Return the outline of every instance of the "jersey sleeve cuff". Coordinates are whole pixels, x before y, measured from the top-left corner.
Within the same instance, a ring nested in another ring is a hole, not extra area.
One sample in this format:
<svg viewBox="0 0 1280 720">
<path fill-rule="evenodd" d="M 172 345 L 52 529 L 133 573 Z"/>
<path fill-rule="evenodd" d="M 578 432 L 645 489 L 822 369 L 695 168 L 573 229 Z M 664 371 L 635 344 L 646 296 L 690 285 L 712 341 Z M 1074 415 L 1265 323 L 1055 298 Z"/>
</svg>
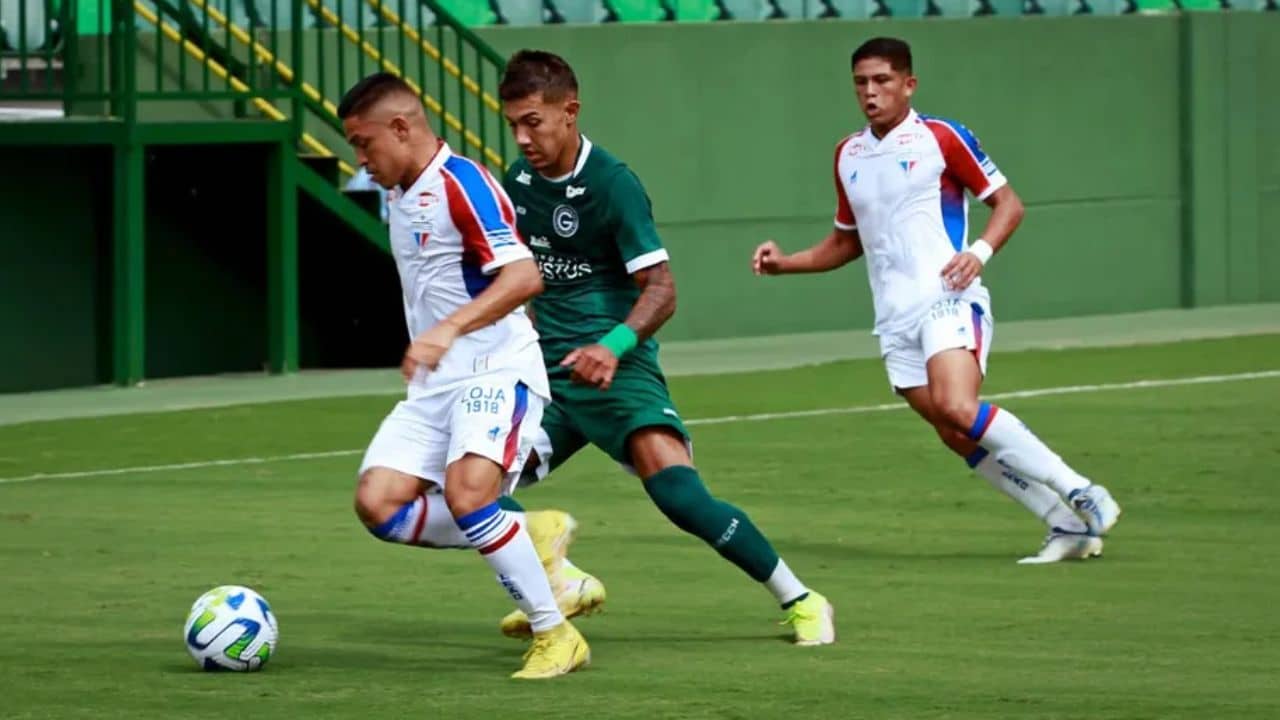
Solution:
<svg viewBox="0 0 1280 720">
<path fill-rule="evenodd" d="M 521 244 L 517 244 L 510 248 L 504 248 L 503 252 L 492 260 L 481 266 L 481 272 L 485 275 L 491 275 L 504 266 L 513 262 L 526 259 L 532 259 L 532 253 L 528 248 Z"/>
<path fill-rule="evenodd" d="M 837 219 L 833 223 L 835 228 L 848 231 L 856 230 L 856 223 L 852 224 L 844 223 Z"/>
<path fill-rule="evenodd" d="M 979 201 L 984 201 L 994 193 L 1008 184 L 1007 179 L 1000 173 L 998 172 L 988 178 L 989 183 L 986 189 L 976 196 Z"/>
<path fill-rule="evenodd" d="M 661 248 L 656 250 L 640 255 L 626 262 L 625 267 L 627 273 L 632 274 L 649 267 L 665 262 L 669 260 L 668 252 L 665 249 Z"/>
</svg>

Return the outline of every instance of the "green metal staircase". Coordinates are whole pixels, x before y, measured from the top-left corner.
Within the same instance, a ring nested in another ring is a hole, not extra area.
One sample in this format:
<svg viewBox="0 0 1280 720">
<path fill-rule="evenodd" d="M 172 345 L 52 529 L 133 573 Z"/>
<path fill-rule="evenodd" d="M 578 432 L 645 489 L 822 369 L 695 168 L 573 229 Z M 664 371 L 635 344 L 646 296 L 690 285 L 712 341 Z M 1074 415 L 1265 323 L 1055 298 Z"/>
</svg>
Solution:
<svg viewBox="0 0 1280 720">
<path fill-rule="evenodd" d="M 275 143 L 265 169 L 275 190 L 267 229 L 269 370 L 292 372 L 299 366 L 299 195 L 308 197 L 307 208 L 320 208 L 352 235 L 385 251 L 388 244 L 374 193 L 347 192 L 342 188 L 356 169 L 335 109 L 345 89 L 369 73 L 383 71 L 400 75 L 418 93 L 438 133 L 456 149 L 501 172 L 508 161 L 508 139 L 495 94 L 505 60 L 434 0 L 40 0 L 53 30 L 42 44 L 11 49 L 0 55 L 0 104 L 61 109 L 64 119 L 32 121 L 5 128 L 0 143 L 104 144 L 113 147 L 112 310 L 112 377 L 117 384 L 130 385 L 145 379 L 146 323 L 144 177 L 147 148 L 164 144 Z"/>
</svg>

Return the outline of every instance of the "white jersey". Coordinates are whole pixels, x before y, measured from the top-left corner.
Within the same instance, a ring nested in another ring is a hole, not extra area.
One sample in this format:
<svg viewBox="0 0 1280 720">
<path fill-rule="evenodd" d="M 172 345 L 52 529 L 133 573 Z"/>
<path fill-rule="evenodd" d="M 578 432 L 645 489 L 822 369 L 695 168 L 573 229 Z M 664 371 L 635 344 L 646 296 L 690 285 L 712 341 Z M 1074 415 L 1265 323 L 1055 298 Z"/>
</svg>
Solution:
<svg viewBox="0 0 1280 720">
<path fill-rule="evenodd" d="M 857 230 L 865 254 L 875 310 L 875 333 L 881 335 L 907 331 L 939 300 L 956 293 L 947 290 L 939 273 L 951 258 L 968 247 L 968 205 L 965 189 L 982 201 L 1008 182 L 984 152 L 971 132 L 956 122 L 917 114 L 913 109 L 904 121 L 878 140 L 868 127 L 838 143 L 834 165 L 837 197 L 836 228 Z M 964 294 L 989 302 L 986 290 L 978 277 Z"/>
<path fill-rule="evenodd" d="M 482 165 L 451 152 L 447 144 L 441 143 L 436 155 L 408 190 L 394 189 L 390 196 L 390 244 L 401 282 L 405 316 L 411 340 L 442 321 L 486 289 L 501 266 L 533 256 L 517 233 L 513 208 L 507 194 Z M 409 399 L 444 392 L 483 373 L 513 371 L 533 392 L 549 398 L 549 389 L 537 335 L 522 307 L 495 323 L 459 337 L 432 373 L 421 367 L 408 389 Z"/>
</svg>

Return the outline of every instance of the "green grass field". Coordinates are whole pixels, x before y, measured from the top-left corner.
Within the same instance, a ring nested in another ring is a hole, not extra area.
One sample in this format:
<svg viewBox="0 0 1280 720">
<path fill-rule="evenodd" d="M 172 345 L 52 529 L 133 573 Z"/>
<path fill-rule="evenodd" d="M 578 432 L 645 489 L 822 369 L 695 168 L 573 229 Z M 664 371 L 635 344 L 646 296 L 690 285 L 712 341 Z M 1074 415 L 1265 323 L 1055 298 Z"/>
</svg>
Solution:
<svg viewBox="0 0 1280 720">
<path fill-rule="evenodd" d="M 1222 382 L 1056 394 L 1003 401 L 1081 471 L 1107 483 L 1127 510 L 1099 562 L 1020 568 L 1013 560 L 1037 549 L 1043 529 L 946 452 L 920 421 L 901 409 L 695 425 L 699 466 L 713 490 L 747 508 L 799 575 L 837 605 L 838 644 L 822 648 L 790 647 L 770 596 L 704 546 L 667 524 L 633 479 L 590 450 L 521 498 L 528 507 L 560 506 L 583 525 L 572 557 L 604 580 L 611 594 L 605 613 L 580 621 L 595 656 L 586 672 L 541 684 L 510 681 L 524 646 L 495 632 L 507 599 L 475 553 L 389 546 L 367 536 L 350 510 L 353 475 L 362 448 L 395 398 L 362 397 L 0 426 L 0 717 L 7 718 L 644 718 L 1280 718 L 1280 621 L 1280 376 Z M 989 392 L 1244 373 L 1280 369 L 1280 335 L 1157 346 L 995 355 Z M 672 389 L 686 419 L 891 404 L 879 362 L 857 361 L 797 370 L 676 379 Z M 281 647 L 264 672 L 254 675 L 202 673 L 186 655 L 180 633 L 188 606 L 202 591 L 222 583 L 250 584 L 269 598 L 281 621 Z M 14 481 L 41 474 L 341 451 L 340 456 Z"/>
</svg>

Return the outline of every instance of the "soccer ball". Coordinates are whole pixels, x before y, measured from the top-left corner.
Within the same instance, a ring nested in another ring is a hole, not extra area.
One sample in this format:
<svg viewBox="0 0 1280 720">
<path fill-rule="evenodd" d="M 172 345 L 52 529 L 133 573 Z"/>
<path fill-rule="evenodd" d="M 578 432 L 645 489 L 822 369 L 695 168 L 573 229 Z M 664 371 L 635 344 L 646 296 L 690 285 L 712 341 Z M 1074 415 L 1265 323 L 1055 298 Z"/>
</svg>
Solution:
<svg viewBox="0 0 1280 720">
<path fill-rule="evenodd" d="M 254 590 L 240 586 L 219 586 L 200 596 L 193 604 L 185 624 L 184 637 L 189 653 L 204 670 L 255 671 L 261 669 L 273 653 L 278 641 L 277 621 L 266 600 Z"/>
</svg>

